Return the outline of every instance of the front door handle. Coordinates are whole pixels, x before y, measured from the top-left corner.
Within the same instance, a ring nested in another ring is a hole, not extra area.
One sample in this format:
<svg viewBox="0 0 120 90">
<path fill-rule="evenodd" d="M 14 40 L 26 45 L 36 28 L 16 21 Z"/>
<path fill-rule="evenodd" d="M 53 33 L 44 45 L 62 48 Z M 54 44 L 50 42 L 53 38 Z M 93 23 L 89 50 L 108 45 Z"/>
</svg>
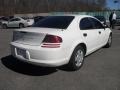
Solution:
<svg viewBox="0 0 120 90">
<path fill-rule="evenodd" d="M 83 33 L 83 36 L 86 37 L 87 37 L 87 33 Z"/>
</svg>

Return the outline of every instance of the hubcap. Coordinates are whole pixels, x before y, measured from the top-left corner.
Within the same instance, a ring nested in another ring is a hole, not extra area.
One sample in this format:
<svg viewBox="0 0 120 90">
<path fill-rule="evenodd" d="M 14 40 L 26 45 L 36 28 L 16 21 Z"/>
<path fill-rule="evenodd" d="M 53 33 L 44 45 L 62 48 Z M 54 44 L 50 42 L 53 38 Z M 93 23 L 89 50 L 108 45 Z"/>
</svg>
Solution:
<svg viewBox="0 0 120 90">
<path fill-rule="evenodd" d="M 82 50 L 78 50 L 75 57 L 75 63 L 77 67 L 80 67 L 82 64 L 84 58 L 84 54 Z"/>
</svg>

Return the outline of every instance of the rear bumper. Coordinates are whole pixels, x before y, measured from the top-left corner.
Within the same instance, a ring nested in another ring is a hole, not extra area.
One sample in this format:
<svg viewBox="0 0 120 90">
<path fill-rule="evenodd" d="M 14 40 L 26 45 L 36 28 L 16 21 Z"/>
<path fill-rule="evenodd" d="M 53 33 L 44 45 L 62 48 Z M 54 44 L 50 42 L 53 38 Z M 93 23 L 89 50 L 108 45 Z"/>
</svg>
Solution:
<svg viewBox="0 0 120 90">
<path fill-rule="evenodd" d="M 38 65 L 43 66 L 54 67 L 63 65 L 68 63 L 69 61 L 66 57 L 65 59 L 65 54 L 63 50 L 60 48 L 55 48 L 57 49 L 51 48 L 43 48 L 39 46 L 31 46 L 25 45 L 14 43 L 12 41 L 11 46 L 11 54 L 15 57 L 22 61 L 27 62 L 29 63 Z M 25 53 L 18 54 L 18 49 L 21 50 L 25 51 L 23 52 Z"/>
</svg>

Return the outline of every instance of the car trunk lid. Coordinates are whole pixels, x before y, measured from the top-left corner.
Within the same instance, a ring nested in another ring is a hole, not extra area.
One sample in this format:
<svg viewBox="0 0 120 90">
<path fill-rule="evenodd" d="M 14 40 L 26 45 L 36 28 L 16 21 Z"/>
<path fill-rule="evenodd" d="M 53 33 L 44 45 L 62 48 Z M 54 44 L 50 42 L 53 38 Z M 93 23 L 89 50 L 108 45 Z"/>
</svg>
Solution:
<svg viewBox="0 0 120 90">
<path fill-rule="evenodd" d="M 14 31 L 13 40 L 14 42 L 23 44 L 32 45 L 40 45 L 44 39 L 47 34 L 51 34 L 51 35 L 61 30 L 53 29 L 53 30 L 46 28 L 48 29 L 38 28 L 26 28 L 28 29 L 23 29 Z"/>
</svg>

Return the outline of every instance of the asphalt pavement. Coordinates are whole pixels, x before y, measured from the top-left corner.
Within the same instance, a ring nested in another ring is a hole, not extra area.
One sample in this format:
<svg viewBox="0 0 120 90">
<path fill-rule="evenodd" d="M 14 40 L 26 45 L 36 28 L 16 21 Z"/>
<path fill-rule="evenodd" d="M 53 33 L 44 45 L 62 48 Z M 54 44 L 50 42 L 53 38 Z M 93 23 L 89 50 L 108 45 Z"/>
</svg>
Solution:
<svg viewBox="0 0 120 90">
<path fill-rule="evenodd" d="M 0 28 L 0 90 L 120 90 L 120 28 L 117 28 L 111 31 L 113 31 L 113 43 L 111 48 L 102 48 L 94 53 L 93 53 L 85 58 L 85 61 L 83 66 L 80 70 L 76 71 L 69 71 L 69 69 L 65 68 L 66 67 L 52 68 L 48 68 L 37 66 L 36 66 L 21 62 L 10 55 L 10 46 L 9 44 L 12 39 L 12 29 L 2 30 Z"/>
</svg>

